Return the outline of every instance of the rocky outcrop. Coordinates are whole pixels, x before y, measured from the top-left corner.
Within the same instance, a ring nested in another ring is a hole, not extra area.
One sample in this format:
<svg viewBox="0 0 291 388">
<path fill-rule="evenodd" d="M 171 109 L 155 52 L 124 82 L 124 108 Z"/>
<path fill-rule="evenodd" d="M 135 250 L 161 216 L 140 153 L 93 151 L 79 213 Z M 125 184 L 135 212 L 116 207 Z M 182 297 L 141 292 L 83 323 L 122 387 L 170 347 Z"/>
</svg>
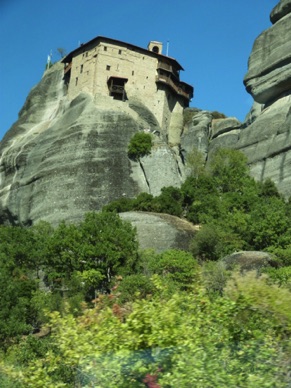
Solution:
<svg viewBox="0 0 291 388">
<path fill-rule="evenodd" d="M 122 219 L 131 223 L 137 229 L 137 237 L 140 249 L 153 249 L 157 252 L 161 252 L 170 249 L 176 249 L 189 250 L 190 243 L 198 229 L 189 222 L 180 218 L 166 214 L 141 212 L 127 212 L 119 214 Z"/>
<path fill-rule="evenodd" d="M 255 101 L 264 104 L 270 103 L 275 99 L 282 96 L 286 93 L 290 93 L 291 87 L 291 16 L 290 1 L 281 1 L 273 12 L 272 20 L 275 20 L 275 24 L 260 35 L 255 42 L 248 63 L 248 71 L 245 77 L 244 81 L 247 91 L 254 97 Z"/>
<path fill-rule="evenodd" d="M 271 20 L 274 24 L 256 39 L 249 60 L 249 68 L 244 80 L 247 90 L 253 97 L 255 101 L 253 106 L 245 121 L 240 128 L 236 122 L 227 126 L 223 121 L 212 124 L 212 139 L 208 150 L 208 154 L 218 147 L 229 147 L 241 150 L 248 158 L 251 173 L 256 180 L 264 180 L 270 178 L 274 181 L 281 193 L 286 197 L 291 196 L 291 176 L 290 172 L 291 154 L 291 31 L 291 0 L 281 0 L 271 13 Z"/>
<path fill-rule="evenodd" d="M 142 96 L 125 102 L 114 100 L 108 96 L 80 93 L 72 102 L 68 99 L 66 86 L 63 79 L 63 68 L 61 64 L 56 64 L 46 72 L 42 80 L 30 93 L 19 115 L 19 119 L 6 134 L 0 145 L 0 222 L 27 224 L 43 219 L 55 224 L 62 219 L 78 222 L 86 211 L 99 210 L 110 201 L 123 197 L 134 197 L 142 191 L 158 196 L 163 186 L 180 186 L 187 174 L 185 166 L 187 156 L 194 148 L 199 150 L 207 161 L 218 146 L 239 149 L 247 155 L 251 173 L 257 180 L 273 179 L 281 193 L 287 197 L 291 196 L 291 44 L 291 0 L 281 0 L 271 13 L 272 26 L 261 34 L 255 41 L 249 60 L 248 71 L 244 80 L 247 90 L 253 97 L 255 102 L 244 123 L 240 123 L 236 118 L 229 118 L 196 108 L 185 109 L 183 130 L 181 134 L 182 116 L 176 116 L 171 122 L 176 123 L 171 136 L 163 131 L 153 114 L 143 105 Z M 154 143 L 151 153 L 137 161 L 130 160 L 127 155 L 127 146 L 134 133 L 142 130 L 151 131 Z"/>
<path fill-rule="evenodd" d="M 270 18 L 270 19 L 273 24 L 275 23 L 286 15 L 290 13 L 291 13 L 291 0 L 281 0 L 278 5 L 275 6 L 271 13 Z"/>
<path fill-rule="evenodd" d="M 266 267 L 277 267 L 278 264 L 271 255 L 265 252 L 257 251 L 243 251 L 239 252 L 236 252 L 220 260 L 224 265 L 227 270 L 237 270 L 245 271 L 260 270 Z"/>
<path fill-rule="evenodd" d="M 187 153 L 191 152 L 194 148 L 204 154 L 206 159 L 209 146 L 209 136 L 211 125 L 212 120 L 212 116 L 211 112 L 207 111 L 200 110 L 196 108 L 187 108 L 184 113 L 185 121 L 184 130 L 182 134 L 180 142 L 181 144 L 181 151 L 184 158 L 186 158 Z"/>
<path fill-rule="evenodd" d="M 79 221 L 87 211 L 99 210 L 108 202 L 121 197 L 134 197 L 142 191 L 158 195 L 163 186 L 180 185 L 182 179 L 176 155 L 158 135 L 154 135 L 154 145 L 151 155 L 143 158 L 138 162 L 131 161 L 127 155 L 128 143 L 135 132 L 153 126 L 157 130 L 157 124 L 151 114 L 137 102 L 126 103 L 99 96 L 93 97 L 82 92 L 71 102 L 67 97 L 63 78 L 63 66 L 57 63 L 46 73 L 41 81 L 30 93 L 17 121 L 7 133 L 1 143 L 0 176 L 0 220 L 14 223 L 29 224 L 40 219 L 56 224 L 61 220 Z"/>
</svg>

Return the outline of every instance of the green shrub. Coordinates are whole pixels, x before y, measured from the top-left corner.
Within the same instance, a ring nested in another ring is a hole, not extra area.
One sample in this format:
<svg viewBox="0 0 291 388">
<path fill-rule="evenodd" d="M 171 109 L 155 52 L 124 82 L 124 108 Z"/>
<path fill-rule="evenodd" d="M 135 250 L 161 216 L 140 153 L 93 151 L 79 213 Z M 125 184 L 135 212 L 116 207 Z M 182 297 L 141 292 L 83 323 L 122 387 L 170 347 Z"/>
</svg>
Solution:
<svg viewBox="0 0 291 388">
<path fill-rule="evenodd" d="M 155 287 L 150 278 L 144 275 L 140 274 L 133 274 L 124 277 L 117 286 L 118 300 L 119 303 L 124 303 L 130 301 L 134 301 L 138 299 L 142 299 L 149 295 L 150 295 L 156 292 Z"/>
<path fill-rule="evenodd" d="M 183 113 L 183 124 L 186 125 L 190 124 L 194 116 L 195 117 L 198 113 L 202 110 L 200 110 L 196 108 L 188 108 L 190 109 L 185 109 Z"/>
<path fill-rule="evenodd" d="M 151 135 L 143 132 L 138 132 L 136 133 L 135 133 L 133 137 L 132 137 L 128 146 L 128 155 L 130 158 L 135 160 L 143 156 L 150 154 L 151 149 L 152 145 L 152 139 Z"/>
<path fill-rule="evenodd" d="M 226 118 L 228 117 L 223 113 L 217 111 L 213 111 L 211 112 L 213 119 L 217 119 Z"/>
</svg>

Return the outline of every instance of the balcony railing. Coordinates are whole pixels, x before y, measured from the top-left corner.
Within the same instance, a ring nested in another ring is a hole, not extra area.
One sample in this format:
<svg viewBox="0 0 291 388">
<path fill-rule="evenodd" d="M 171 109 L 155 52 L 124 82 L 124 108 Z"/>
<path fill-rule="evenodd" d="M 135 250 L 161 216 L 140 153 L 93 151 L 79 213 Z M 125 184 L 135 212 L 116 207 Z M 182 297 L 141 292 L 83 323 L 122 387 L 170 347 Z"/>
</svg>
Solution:
<svg viewBox="0 0 291 388">
<path fill-rule="evenodd" d="M 180 95 L 185 98 L 189 101 L 192 97 L 192 92 L 184 90 L 181 86 L 181 84 L 177 82 L 175 82 L 168 76 L 159 74 L 159 75 L 156 76 L 156 82 L 160 82 L 166 84 L 170 87 L 179 95 Z"/>
</svg>

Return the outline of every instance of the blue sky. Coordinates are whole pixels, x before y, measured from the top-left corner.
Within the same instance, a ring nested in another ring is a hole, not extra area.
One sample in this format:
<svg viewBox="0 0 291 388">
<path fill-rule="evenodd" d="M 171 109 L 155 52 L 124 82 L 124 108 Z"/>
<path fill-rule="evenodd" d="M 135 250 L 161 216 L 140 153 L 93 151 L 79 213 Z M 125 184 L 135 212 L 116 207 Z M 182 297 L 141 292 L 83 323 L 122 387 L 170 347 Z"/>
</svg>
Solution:
<svg viewBox="0 0 291 388">
<path fill-rule="evenodd" d="M 64 48 L 67 53 L 98 35 L 106 36 L 146 48 L 150 39 L 164 42 L 164 52 L 169 41 L 169 55 L 177 60 L 186 70 L 180 74 L 182 80 L 193 85 L 195 89 L 195 94 L 190 106 L 210 110 L 216 110 L 243 120 L 252 105 L 252 99 L 247 93 L 243 85 L 243 78 L 247 70 L 247 63 L 255 38 L 264 30 L 270 27 L 269 14 L 279 0 L 118 0 L 0 0 L 0 45 L 1 53 L 0 68 L 0 139 L 17 119 L 18 114 L 31 88 L 39 82 L 43 74 L 48 54 L 52 50 L 54 62 L 60 59 L 57 48 Z"/>
</svg>

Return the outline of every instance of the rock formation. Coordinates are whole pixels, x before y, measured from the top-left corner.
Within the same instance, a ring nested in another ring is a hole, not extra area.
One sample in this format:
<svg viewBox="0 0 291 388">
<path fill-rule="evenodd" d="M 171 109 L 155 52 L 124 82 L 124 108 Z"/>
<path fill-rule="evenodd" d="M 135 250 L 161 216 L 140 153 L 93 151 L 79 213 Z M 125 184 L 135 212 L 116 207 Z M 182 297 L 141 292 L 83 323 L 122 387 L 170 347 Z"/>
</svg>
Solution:
<svg viewBox="0 0 291 388">
<path fill-rule="evenodd" d="M 175 132 L 175 140 L 167 138 L 154 116 L 142 102 L 142 98 L 122 102 L 104 96 L 81 93 L 72 100 L 68 99 L 66 86 L 63 79 L 63 66 L 59 62 L 46 71 L 40 83 L 32 89 L 19 115 L 19 119 L 6 134 L 0 146 L 0 222 L 27 224 L 43 219 L 55 224 L 62 220 L 79 221 L 87 211 L 100 210 L 104 204 L 121 197 L 133 197 L 143 191 L 157 196 L 163 186 L 179 186 L 186 176 L 185 157 L 195 146 L 208 158 L 217 147 L 228 147 L 238 149 L 247 155 L 252 175 L 260 181 L 270 177 L 286 197 L 291 195 L 291 20 L 291 0 L 281 0 L 271 13 L 272 26 L 261 34 L 255 41 L 249 60 L 248 71 L 244 80 L 247 91 L 253 96 L 255 103 L 243 124 L 235 118 L 214 117 L 213 113 L 193 108 L 186 109 L 182 134 Z M 135 162 L 127 157 L 127 146 L 134 132 L 148 129 L 152 130 L 154 142 L 151 154 Z M 191 119 L 185 120 L 189 112 Z M 181 122 L 183 118 L 179 117 L 177 121 Z"/>
<path fill-rule="evenodd" d="M 240 252 L 236 252 L 225 257 L 220 260 L 220 263 L 224 263 L 223 264 L 227 270 L 231 270 L 250 271 L 254 270 L 259 271 L 265 267 L 277 267 L 278 263 L 271 254 L 265 252 L 257 251 L 242 251 Z"/>
<path fill-rule="evenodd" d="M 154 249 L 157 253 L 168 249 L 178 249 L 189 250 L 190 243 L 198 229 L 188 221 L 166 214 L 142 212 L 127 212 L 119 214 L 123 220 L 128 221 L 136 228 L 140 249 Z"/>
<path fill-rule="evenodd" d="M 247 73 L 244 80 L 248 92 L 253 96 L 255 103 L 245 122 L 240 127 L 236 124 L 225 129 L 223 134 L 215 137 L 216 122 L 209 148 L 209 153 L 218 146 L 229 146 L 240 150 L 247 155 L 252 175 L 258 180 L 264 180 L 269 177 L 275 182 L 280 192 L 288 198 L 291 194 L 291 176 L 290 172 L 291 154 L 291 34 L 291 0 L 281 0 L 271 13 L 271 21 L 273 25 L 262 33 L 255 41 L 249 60 Z"/>
<path fill-rule="evenodd" d="M 0 218 L 5 222 L 27 224 L 43 219 L 56 225 L 60 220 L 79 221 L 87 211 L 99 210 L 110 201 L 124 196 L 133 197 L 144 191 L 158 196 L 162 187 L 172 185 L 177 186 L 181 184 L 182 177 L 176 154 L 159 135 L 158 128 L 153 116 L 139 101 L 122 102 L 99 96 L 93 98 L 90 94 L 81 93 L 71 102 L 67 97 L 63 78 L 63 65 L 55 64 L 44 76 L 40 83 L 31 91 L 19 115 L 19 119 L 7 133 L 1 143 L 0 178 Z M 151 126 L 158 135 L 153 135 L 154 145 L 151 154 L 136 161 L 131 161 L 127 155 L 128 143 L 135 132 Z"/>
</svg>

